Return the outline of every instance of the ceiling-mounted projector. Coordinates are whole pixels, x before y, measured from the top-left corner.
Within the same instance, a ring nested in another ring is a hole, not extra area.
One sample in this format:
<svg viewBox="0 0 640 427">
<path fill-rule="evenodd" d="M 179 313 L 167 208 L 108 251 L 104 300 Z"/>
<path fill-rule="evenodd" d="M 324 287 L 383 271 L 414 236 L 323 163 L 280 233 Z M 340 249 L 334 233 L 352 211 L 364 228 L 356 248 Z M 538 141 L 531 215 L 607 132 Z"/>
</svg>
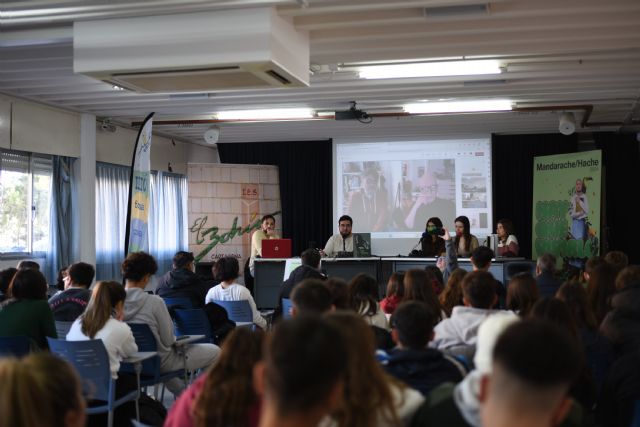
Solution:
<svg viewBox="0 0 640 427">
<path fill-rule="evenodd" d="M 371 117 L 364 111 L 356 108 L 356 103 L 352 101 L 352 105 L 349 110 L 339 111 L 335 111 L 334 116 L 335 120 L 357 120 L 363 122 L 371 122 Z"/>
</svg>

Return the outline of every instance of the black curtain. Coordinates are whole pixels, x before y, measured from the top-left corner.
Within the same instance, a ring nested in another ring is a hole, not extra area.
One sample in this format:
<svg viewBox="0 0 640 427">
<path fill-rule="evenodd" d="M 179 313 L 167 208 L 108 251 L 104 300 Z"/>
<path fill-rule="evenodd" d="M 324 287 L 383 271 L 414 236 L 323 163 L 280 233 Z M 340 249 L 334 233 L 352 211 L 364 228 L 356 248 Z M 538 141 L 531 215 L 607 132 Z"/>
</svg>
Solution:
<svg viewBox="0 0 640 427">
<path fill-rule="evenodd" d="M 283 237 L 292 239 L 293 256 L 298 255 L 308 247 L 309 242 L 315 242 L 316 247 L 321 248 L 332 233 L 334 221 L 332 217 L 332 139 L 322 141 L 298 141 L 251 143 L 221 143 L 217 144 L 221 162 L 229 164 L 257 164 L 278 166 L 282 212 L 282 227 Z"/>
<path fill-rule="evenodd" d="M 578 152 L 578 142 L 577 135 L 566 136 L 559 134 L 534 134 L 532 135 L 492 135 L 492 152 L 494 225 L 500 218 L 507 218 L 513 220 L 520 248 L 520 255 L 530 259 L 532 254 L 531 245 L 532 224 L 533 166 L 534 157 L 539 156 Z"/>
<path fill-rule="evenodd" d="M 603 172 L 603 195 L 604 199 L 602 224 L 604 249 L 624 251 L 629 257 L 630 263 L 640 264 L 640 250 L 637 242 L 638 238 L 637 219 L 637 208 L 633 208 L 635 190 L 635 179 L 640 168 L 640 145 L 636 138 L 636 134 L 622 134 L 610 132 L 593 133 L 596 148 L 602 150 L 604 171 Z"/>
</svg>

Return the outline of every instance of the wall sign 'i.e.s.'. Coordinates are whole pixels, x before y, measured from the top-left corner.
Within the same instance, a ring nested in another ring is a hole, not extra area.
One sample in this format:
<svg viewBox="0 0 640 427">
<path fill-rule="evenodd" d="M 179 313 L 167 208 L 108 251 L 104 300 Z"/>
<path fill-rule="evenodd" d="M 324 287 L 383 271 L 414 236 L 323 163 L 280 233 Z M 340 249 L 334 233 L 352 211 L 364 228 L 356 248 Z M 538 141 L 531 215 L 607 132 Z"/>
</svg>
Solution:
<svg viewBox="0 0 640 427">
<path fill-rule="evenodd" d="M 261 218 L 254 214 L 246 227 L 237 227 L 238 217 L 235 217 L 229 231 L 225 233 L 218 234 L 220 227 L 216 226 L 206 228 L 207 216 L 196 218 L 190 228 L 190 233 L 196 233 L 196 243 L 201 244 L 208 239 L 209 243 L 205 248 L 195 256 L 195 262 L 198 262 L 217 245 L 225 243 L 236 237 L 260 228 L 261 224 Z M 280 214 L 281 210 L 270 214 L 274 216 Z"/>
</svg>

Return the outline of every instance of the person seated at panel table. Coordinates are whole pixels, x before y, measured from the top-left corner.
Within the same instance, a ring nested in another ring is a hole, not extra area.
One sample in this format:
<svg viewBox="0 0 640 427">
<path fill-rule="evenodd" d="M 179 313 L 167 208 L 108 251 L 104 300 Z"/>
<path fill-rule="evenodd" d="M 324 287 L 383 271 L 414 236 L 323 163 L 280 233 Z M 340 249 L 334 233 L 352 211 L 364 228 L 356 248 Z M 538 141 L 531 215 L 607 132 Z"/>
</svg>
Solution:
<svg viewBox="0 0 640 427">
<path fill-rule="evenodd" d="M 502 219 L 497 222 L 496 232 L 498 239 L 497 255 L 501 257 L 517 257 L 519 253 L 519 248 L 518 241 L 514 233 L 514 227 L 512 221 L 508 219 Z"/>
<path fill-rule="evenodd" d="M 354 247 L 352 228 L 353 221 L 351 217 L 347 215 L 344 215 L 339 218 L 339 233 L 330 237 L 327 242 L 324 249 L 320 252 L 322 256 L 331 257 L 335 257 L 345 253 L 353 253 Z"/>
<path fill-rule="evenodd" d="M 253 233 L 251 240 L 251 250 L 249 264 L 249 269 L 252 276 L 254 276 L 254 263 L 256 257 L 262 257 L 262 241 L 266 239 L 278 239 L 281 237 L 276 233 L 275 228 L 276 223 L 274 216 L 267 214 L 262 217 L 261 228 Z"/>
<path fill-rule="evenodd" d="M 411 210 L 405 219 L 405 224 L 408 229 L 419 231 L 422 227 L 422 218 L 428 217 L 429 212 L 445 218 L 452 218 L 455 214 L 455 204 L 452 200 L 438 198 L 438 182 L 436 176 L 431 172 L 425 172 L 420 178 L 418 184 L 419 194 Z"/>
<path fill-rule="evenodd" d="M 443 239 L 439 237 L 439 234 L 444 231 L 442 221 L 437 217 L 432 217 L 427 220 L 425 231 L 426 235 L 421 239 L 422 243 L 422 252 L 424 257 L 438 257 L 445 253 L 445 244 Z"/>
<path fill-rule="evenodd" d="M 454 241 L 458 256 L 466 258 L 470 257 L 472 253 L 479 245 L 478 239 L 470 233 L 470 222 L 468 216 L 458 216 L 454 221 L 456 237 Z"/>
</svg>

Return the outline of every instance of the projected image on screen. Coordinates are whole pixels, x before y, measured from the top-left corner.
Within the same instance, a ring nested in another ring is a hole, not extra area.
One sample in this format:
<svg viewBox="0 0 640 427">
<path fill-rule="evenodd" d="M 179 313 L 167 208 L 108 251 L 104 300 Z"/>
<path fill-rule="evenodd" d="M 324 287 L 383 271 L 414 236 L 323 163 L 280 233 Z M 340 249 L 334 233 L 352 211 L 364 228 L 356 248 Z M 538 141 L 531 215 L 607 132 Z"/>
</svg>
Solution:
<svg viewBox="0 0 640 427">
<path fill-rule="evenodd" d="M 491 234 L 491 161 L 490 142 L 486 140 L 457 140 L 453 141 L 422 141 L 375 143 L 336 143 L 336 177 L 335 212 L 337 216 L 348 214 L 354 219 L 353 232 L 372 232 L 372 238 L 418 238 L 424 230 L 428 219 L 432 217 L 439 217 L 444 225 L 451 230 L 456 216 L 465 215 L 469 217 L 473 233 L 481 235 Z"/>
</svg>

